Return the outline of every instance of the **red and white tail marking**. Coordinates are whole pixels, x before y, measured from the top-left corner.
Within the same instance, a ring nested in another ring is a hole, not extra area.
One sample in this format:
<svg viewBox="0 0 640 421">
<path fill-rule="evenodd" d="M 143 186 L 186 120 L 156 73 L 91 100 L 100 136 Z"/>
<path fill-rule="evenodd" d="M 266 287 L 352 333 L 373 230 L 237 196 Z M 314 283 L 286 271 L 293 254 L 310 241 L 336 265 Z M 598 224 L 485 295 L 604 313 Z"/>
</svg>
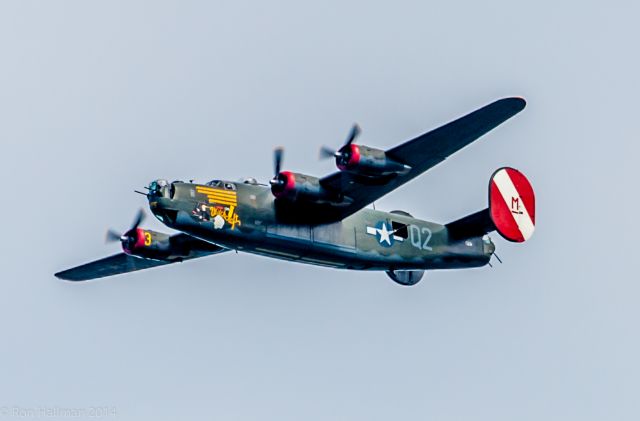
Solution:
<svg viewBox="0 0 640 421">
<path fill-rule="evenodd" d="M 517 242 L 524 242 L 532 236 L 535 228 L 535 196 L 532 186 L 522 173 L 512 168 L 501 168 L 494 173 L 491 179 L 489 191 L 490 213 L 497 230 L 506 240 Z"/>
</svg>

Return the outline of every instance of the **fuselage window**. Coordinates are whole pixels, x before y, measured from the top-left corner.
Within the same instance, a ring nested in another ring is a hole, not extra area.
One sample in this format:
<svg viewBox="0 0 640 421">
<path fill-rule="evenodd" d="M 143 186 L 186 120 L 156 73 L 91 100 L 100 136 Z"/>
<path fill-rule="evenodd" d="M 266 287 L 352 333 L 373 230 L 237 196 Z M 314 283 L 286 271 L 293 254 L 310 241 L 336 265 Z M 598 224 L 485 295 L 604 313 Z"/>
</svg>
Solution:
<svg viewBox="0 0 640 421">
<path fill-rule="evenodd" d="M 225 189 L 230 190 L 235 190 L 236 188 L 234 184 L 229 183 L 225 183 L 224 186 Z"/>
<path fill-rule="evenodd" d="M 394 232 L 394 235 L 400 237 L 404 239 L 408 239 L 408 232 L 407 225 L 398 222 L 392 221 L 392 228 Z"/>
</svg>

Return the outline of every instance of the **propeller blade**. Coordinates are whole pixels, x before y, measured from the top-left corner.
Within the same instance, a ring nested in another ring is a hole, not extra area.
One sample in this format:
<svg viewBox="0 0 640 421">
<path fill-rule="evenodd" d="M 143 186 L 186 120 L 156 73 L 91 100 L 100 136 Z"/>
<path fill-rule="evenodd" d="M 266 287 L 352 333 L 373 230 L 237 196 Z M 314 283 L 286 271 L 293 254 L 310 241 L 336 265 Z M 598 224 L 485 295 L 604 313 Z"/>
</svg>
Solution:
<svg viewBox="0 0 640 421">
<path fill-rule="evenodd" d="M 347 146 L 351 144 L 361 132 L 361 130 L 358 124 L 357 123 L 353 125 L 353 126 L 346 141 L 344 146 Z"/>
<path fill-rule="evenodd" d="M 284 151 L 282 147 L 279 147 L 274 150 L 274 168 L 275 176 L 276 176 L 280 173 L 282 160 L 283 158 Z"/>
<path fill-rule="evenodd" d="M 145 214 L 143 210 L 141 209 L 140 209 L 137 214 L 133 224 L 132 225 L 131 230 L 135 229 L 142 223 L 145 218 Z"/>
<path fill-rule="evenodd" d="M 337 151 L 333 149 L 326 146 L 322 146 L 320 149 L 319 154 L 320 159 L 324 159 L 333 158 L 337 152 Z"/>
<path fill-rule="evenodd" d="M 112 242 L 119 242 L 121 238 L 121 235 L 113 230 L 111 229 L 109 229 L 106 234 L 106 236 L 105 240 L 107 243 Z"/>
</svg>

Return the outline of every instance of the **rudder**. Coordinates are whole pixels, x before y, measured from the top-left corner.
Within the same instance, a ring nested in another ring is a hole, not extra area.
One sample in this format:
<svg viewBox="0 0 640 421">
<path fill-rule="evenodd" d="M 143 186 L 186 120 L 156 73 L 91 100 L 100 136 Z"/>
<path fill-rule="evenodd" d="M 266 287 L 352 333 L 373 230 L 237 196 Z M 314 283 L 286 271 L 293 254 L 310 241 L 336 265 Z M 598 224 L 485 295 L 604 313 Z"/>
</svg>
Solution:
<svg viewBox="0 0 640 421">
<path fill-rule="evenodd" d="M 502 237 L 509 241 L 516 242 L 524 242 L 531 237 L 535 229 L 535 196 L 534 191 L 530 183 L 523 173 L 511 167 L 501 167 L 492 174 L 489 185 L 489 214 L 495 228 Z"/>
</svg>

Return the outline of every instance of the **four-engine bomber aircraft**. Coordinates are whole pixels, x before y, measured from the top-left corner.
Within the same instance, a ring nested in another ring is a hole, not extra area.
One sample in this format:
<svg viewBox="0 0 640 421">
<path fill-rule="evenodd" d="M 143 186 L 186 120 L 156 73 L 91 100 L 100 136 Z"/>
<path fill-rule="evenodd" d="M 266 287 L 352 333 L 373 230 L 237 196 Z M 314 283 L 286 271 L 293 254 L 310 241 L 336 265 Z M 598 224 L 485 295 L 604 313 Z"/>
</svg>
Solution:
<svg viewBox="0 0 640 421">
<path fill-rule="evenodd" d="M 337 152 L 325 147 L 320 151 L 326 156 L 334 157 L 339 171 L 322 178 L 281 170 L 282 148 L 275 151 L 275 176 L 266 186 L 251 178 L 241 182 L 216 180 L 203 184 L 158 180 L 151 182 L 146 193 L 151 211 L 165 225 L 182 233 L 171 235 L 140 228 L 144 213 L 140 211 L 132 227 L 122 235 L 109 230 L 108 239 L 120 241 L 124 252 L 58 273 L 56 277 L 74 281 L 87 280 L 155 267 L 232 250 L 244 251 L 280 259 L 344 269 L 385 271 L 392 280 L 403 285 L 413 285 L 420 281 L 425 270 L 480 267 L 489 263 L 496 248 L 487 233 L 495 230 L 508 241 L 523 242 L 532 236 L 535 222 L 535 197 L 531 185 L 522 173 L 508 166 L 493 172 L 489 183 L 488 208 L 444 225 L 417 219 L 404 211 L 383 212 L 365 207 L 431 168 L 522 110 L 526 102 L 516 97 L 498 100 L 452 122 L 386 151 L 354 143 L 360 129 L 355 125 L 345 143 Z"/>
</svg>

